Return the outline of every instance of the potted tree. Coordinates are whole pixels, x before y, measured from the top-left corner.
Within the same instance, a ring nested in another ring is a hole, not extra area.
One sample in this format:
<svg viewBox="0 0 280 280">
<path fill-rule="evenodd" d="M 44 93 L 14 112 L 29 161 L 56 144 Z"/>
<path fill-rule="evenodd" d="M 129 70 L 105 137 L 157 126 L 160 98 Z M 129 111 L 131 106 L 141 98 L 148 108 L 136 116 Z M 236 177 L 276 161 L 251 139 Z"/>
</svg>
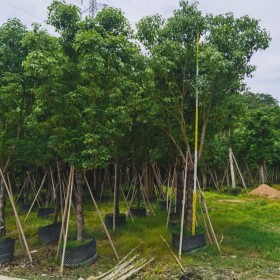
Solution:
<svg viewBox="0 0 280 280">
<path fill-rule="evenodd" d="M 0 225 L 0 264 L 2 264 L 10 261 L 14 258 L 15 240 L 16 239 L 10 238 L 5 238 L 5 234 L 6 232 L 4 224 L 4 222 L 1 218 Z M 0 196 L 4 194 L 0 192 Z"/>
<path fill-rule="evenodd" d="M 130 207 L 130 211 L 132 215 L 132 216 L 141 217 L 146 217 L 146 208 L 141 206 L 141 189 L 140 180 L 138 176 L 137 175 L 135 184 L 136 190 L 136 207 Z"/>
</svg>

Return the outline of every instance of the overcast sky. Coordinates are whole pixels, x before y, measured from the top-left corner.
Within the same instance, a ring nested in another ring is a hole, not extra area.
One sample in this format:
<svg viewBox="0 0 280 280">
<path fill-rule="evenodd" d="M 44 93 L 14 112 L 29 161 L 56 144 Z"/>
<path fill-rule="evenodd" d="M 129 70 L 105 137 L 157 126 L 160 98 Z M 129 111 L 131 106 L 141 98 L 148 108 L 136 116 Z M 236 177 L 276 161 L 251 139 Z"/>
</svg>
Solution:
<svg viewBox="0 0 280 280">
<path fill-rule="evenodd" d="M 231 11 L 237 16 L 247 15 L 260 20 L 261 26 L 269 31 L 272 39 L 269 49 L 255 54 L 251 62 L 258 67 L 253 78 L 246 80 L 251 91 L 257 93 L 268 93 L 280 101 L 280 35 L 279 31 L 280 21 L 280 0 L 274 0 L 200 0 L 198 7 L 203 13 L 222 14 Z M 32 22 L 40 22 L 43 26 L 47 16 L 47 7 L 53 0 L 0 0 L 0 25 L 7 21 L 7 19 L 17 17 L 29 28 Z M 175 0 L 98 0 L 98 3 L 106 4 L 112 6 L 117 7 L 122 9 L 129 21 L 133 24 L 139 20 L 144 16 L 158 13 L 162 15 L 166 18 L 172 15 L 173 10 L 179 7 L 179 1 Z M 80 0 L 66 0 L 67 3 L 80 4 Z M 87 8 L 89 0 L 83 0 L 84 4 L 83 9 Z M 193 0 L 188 1 L 192 4 Z"/>
</svg>

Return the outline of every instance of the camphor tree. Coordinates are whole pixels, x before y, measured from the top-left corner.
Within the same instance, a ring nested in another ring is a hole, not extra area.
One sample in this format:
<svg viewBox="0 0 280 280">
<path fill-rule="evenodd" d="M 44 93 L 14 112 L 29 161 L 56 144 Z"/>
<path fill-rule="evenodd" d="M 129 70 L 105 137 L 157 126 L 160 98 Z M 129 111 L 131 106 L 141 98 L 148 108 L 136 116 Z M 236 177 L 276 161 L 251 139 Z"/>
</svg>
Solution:
<svg viewBox="0 0 280 280">
<path fill-rule="evenodd" d="M 22 63 L 27 54 L 27 50 L 22 43 L 22 40 L 27 31 L 20 21 L 16 19 L 11 19 L 0 27 L 0 124 L 1 128 L 0 139 L 0 165 L 5 177 L 16 159 L 18 161 L 17 150 L 18 146 L 24 134 L 24 121 L 30 112 L 32 105 L 32 95 L 27 90 L 27 82 L 24 76 L 22 65 Z M 4 208 L 6 200 L 5 197 L 5 190 L 2 179 L 0 177 L 0 229 L 0 236 L 4 234 L 5 221 Z"/>
<path fill-rule="evenodd" d="M 198 83 L 201 112 L 199 122 L 200 131 L 199 160 L 202 155 L 208 126 L 215 114 L 223 105 L 224 99 L 229 95 L 239 93 L 244 87 L 244 78 L 251 75 L 256 68 L 249 64 L 251 57 L 256 51 L 267 48 L 270 40 L 268 33 L 259 27 L 259 22 L 246 16 L 236 19 L 231 13 L 217 16 L 208 15 L 204 17 L 198 9 L 197 4 L 190 4 L 186 1 L 181 1 L 179 10 L 174 11 L 174 15 L 165 21 L 159 15 L 143 18 L 137 25 L 139 38 L 148 51 L 150 62 L 149 66 L 154 83 L 154 87 L 149 94 L 154 103 L 152 115 L 158 117 L 151 119 L 175 145 L 183 163 L 186 158 L 184 154 L 188 154 L 188 174 L 187 187 L 188 191 L 186 211 L 188 229 L 191 229 L 192 219 L 192 205 L 193 167 L 192 158 L 193 150 L 195 91 L 196 83 Z M 200 72 L 198 81 L 196 81 L 196 39 L 199 35 L 200 39 L 199 48 L 199 62 Z M 177 205 L 180 211 L 182 196 L 182 190 L 179 184 L 177 192 Z"/>
<path fill-rule="evenodd" d="M 49 153 L 57 156 L 52 158 L 75 167 L 77 235 L 78 240 L 83 240 L 83 175 L 84 171 L 99 167 L 103 168 L 119 162 L 120 141 L 131 127 L 131 113 L 135 93 L 139 88 L 138 83 L 139 69 L 143 68 L 142 57 L 140 50 L 131 40 L 132 30 L 121 11 L 112 8 L 101 11 L 94 19 L 87 18 L 83 21 L 80 20 L 77 7 L 58 1 L 54 1 L 49 8 L 49 14 L 48 23 L 54 26 L 59 34 L 59 38 L 52 37 L 36 27 L 25 39 L 25 44 L 34 46 L 24 63 L 26 74 L 33 82 L 33 90 L 36 94 L 34 110 L 28 121 L 31 142 L 35 134 L 37 139 L 46 139 Z M 115 214 L 119 213 L 118 200 L 115 204 Z"/>
</svg>

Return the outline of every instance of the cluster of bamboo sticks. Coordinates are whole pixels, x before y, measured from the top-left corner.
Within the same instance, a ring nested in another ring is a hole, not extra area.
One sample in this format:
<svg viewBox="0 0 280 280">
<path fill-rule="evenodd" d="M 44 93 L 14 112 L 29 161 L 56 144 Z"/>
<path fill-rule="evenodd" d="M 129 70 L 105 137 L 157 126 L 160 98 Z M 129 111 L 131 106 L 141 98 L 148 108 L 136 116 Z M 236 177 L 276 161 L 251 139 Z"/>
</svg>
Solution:
<svg viewBox="0 0 280 280">
<path fill-rule="evenodd" d="M 139 260 L 139 254 L 134 255 L 132 258 L 128 259 L 128 257 L 138 248 L 136 247 L 128 254 L 112 269 L 98 276 L 92 276 L 87 279 L 88 280 L 124 280 L 128 279 L 137 273 L 146 266 L 154 260 L 154 257 L 148 259 L 146 258 L 140 258 Z"/>
</svg>

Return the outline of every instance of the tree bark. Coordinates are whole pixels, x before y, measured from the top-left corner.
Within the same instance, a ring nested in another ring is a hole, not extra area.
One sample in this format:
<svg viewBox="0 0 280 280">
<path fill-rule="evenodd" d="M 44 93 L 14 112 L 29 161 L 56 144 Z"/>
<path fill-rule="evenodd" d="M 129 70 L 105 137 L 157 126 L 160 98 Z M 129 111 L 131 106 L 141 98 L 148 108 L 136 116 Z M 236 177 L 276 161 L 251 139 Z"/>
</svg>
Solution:
<svg viewBox="0 0 280 280">
<path fill-rule="evenodd" d="M 83 205 L 83 176 L 81 171 L 76 171 L 76 207 L 77 233 L 77 240 L 83 240 L 83 228 L 84 224 Z"/>
<path fill-rule="evenodd" d="M 260 177 L 260 183 L 263 184 L 264 184 L 266 180 L 265 179 L 264 165 L 261 165 L 259 169 Z"/>
<path fill-rule="evenodd" d="M 2 178 L 0 178 L 0 238 L 5 236 L 5 210 L 4 210 L 6 202 L 5 188 L 4 187 Z"/>
</svg>

